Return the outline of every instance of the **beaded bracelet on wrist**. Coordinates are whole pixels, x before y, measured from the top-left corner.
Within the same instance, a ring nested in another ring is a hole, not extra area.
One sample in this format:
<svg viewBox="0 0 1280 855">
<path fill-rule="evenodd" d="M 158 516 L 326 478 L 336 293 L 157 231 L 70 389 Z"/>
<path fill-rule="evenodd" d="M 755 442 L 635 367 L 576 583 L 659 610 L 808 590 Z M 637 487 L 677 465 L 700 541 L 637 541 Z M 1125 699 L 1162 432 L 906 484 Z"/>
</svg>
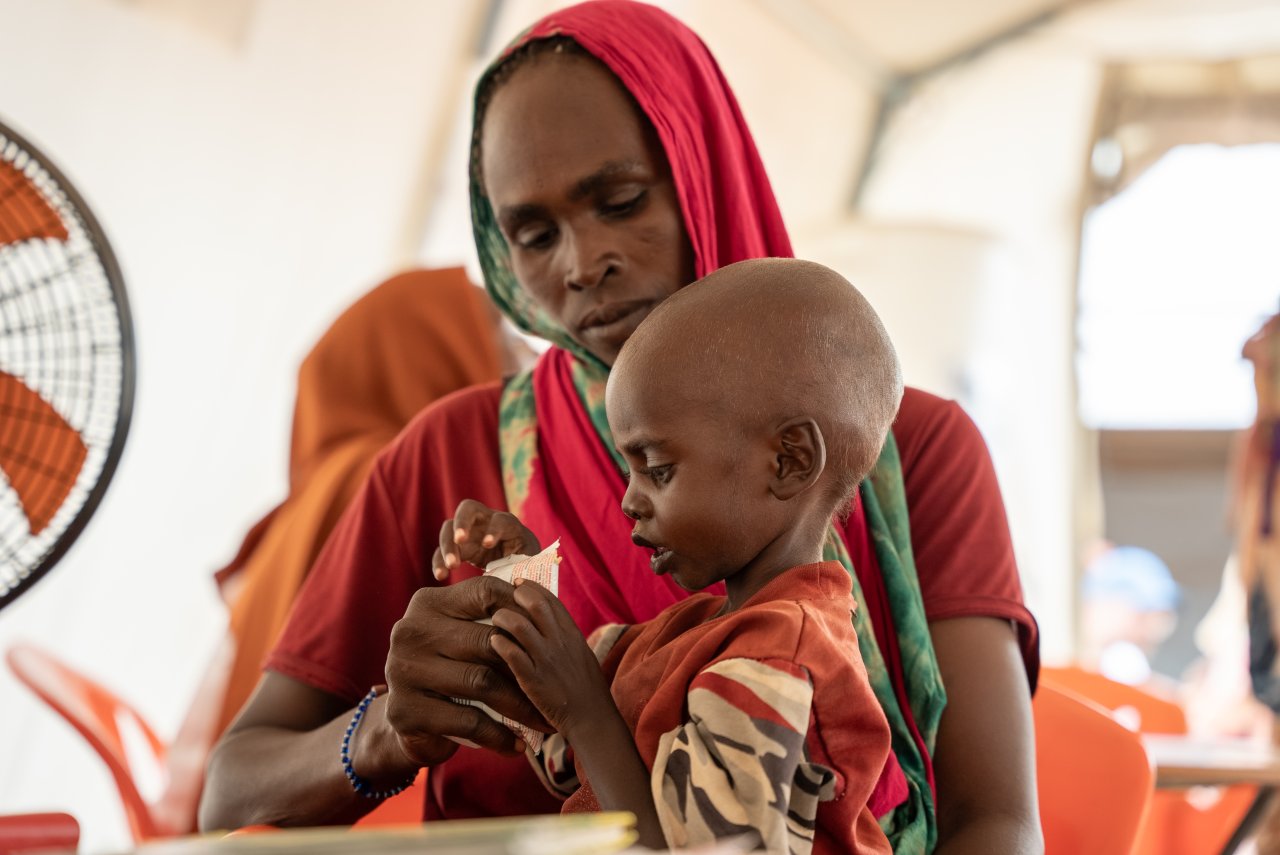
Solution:
<svg viewBox="0 0 1280 855">
<path fill-rule="evenodd" d="M 400 784 L 384 790 L 376 790 L 371 783 L 357 774 L 354 770 L 350 754 L 350 743 L 369 706 L 379 693 L 379 687 L 374 687 L 358 704 L 342 738 L 340 758 L 344 772 L 355 792 L 367 798 L 381 800 L 399 794 L 413 784 L 416 774 L 410 776 Z"/>
</svg>

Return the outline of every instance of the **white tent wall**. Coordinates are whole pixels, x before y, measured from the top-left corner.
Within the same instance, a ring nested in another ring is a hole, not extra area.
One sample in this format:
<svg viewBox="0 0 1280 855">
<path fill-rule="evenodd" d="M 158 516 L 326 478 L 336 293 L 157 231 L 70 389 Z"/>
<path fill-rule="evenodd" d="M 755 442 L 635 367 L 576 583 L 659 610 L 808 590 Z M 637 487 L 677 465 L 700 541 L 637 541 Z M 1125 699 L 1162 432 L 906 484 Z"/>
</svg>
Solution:
<svg viewBox="0 0 1280 855">
<path fill-rule="evenodd" d="M 1023 39 L 925 84 L 892 121 L 865 194 L 862 215 L 870 221 L 939 223 L 984 234 L 990 251 L 1003 250 L 1003 265 L 965 269 L 997 278 L 963 281 L 944 255 L 933 265 L 922 264 L 917 281 L 888 283 L 914 311 L 898 326 L 914 325 L 927 354 L 948 357 L 927 344 L 934 332 L 964 321 L 953 312 L 933 310 L 942 305 L 935 294 L 960 288 L 983 302 L 981 337 L 975 327 L 968 334 L 991 358 L 970 370 L 966 388 L 934 388 L 938 393 L 964 396 L 993 450 L 1030 603 L 1041 624 L 1046 657 L 1061 657 L 1069 651 L 1072 591 L 1072 479 L 1074 428 L 1072 329 L 1077 202 L 1091 126 L 1098 71 L 1092 57 L 1059 47 L 1043 36 Z M 900 241 L 893 249 L 908 255 L 936 256 L 925 234 L 913 245 Z"/>
<path fill-rule="evenodd" d="M 1080 203 L 1101 69 L 1108 60 L 1152 56 L 1214 59 L 1280 52 L 1280 7 L 1273 3 L 1188 0 L 1179 3 L 1132 1 L 1090 4 L 1020 39 L 1002 45 L 923 84 L 891 122 L 864 197 L 861 216 L 871 223 L 925 223 L 913 253 L 931 255 L 937 224 L 981 234 L 999 248 L 1004 264 L 966 268 L 992 277 L 966 283 L 944 253 L 936 264 L 918 263 L 919 278 L 866 283 L 873 303 L 912 306 L 913 338 L 925 346 L 903 358 L 931 366 L 951 358 L 944 344 L 955 339 L 953 311 L 933 311 L 940 290 L 965 288 L 983 308 L 969 316 L 982 322 L 967 333 L 979 347 L 969 353 L 968 402 L 993 449 L 1029 600 L 1041 623 L 1044 657 L 1052 662 L 1071 655 L 1074 592 L 1074 567 L 1080 536 L 1099 535 L 1095 465 L 1087 439 L 1077 427 L 1073 362 L 1076 266 Z M 898 240 L 891 251 L 913 254 L 910 243 Z M 898 292 L 888 301 L 874 290 L 887 285 Z M 831 264 L 866 265 L 868 259 L 857 256 Z M 889 327 L 904 326 L 909 318 L 890 317 Z M 942 348 L 927 345 L 933 328 Z"/>
<path fill-rule="evenodd" d="M 210 573 L 231 558 L 247 527 L 284 494 L 295 370 L 302 356 L 339 310 L 401 263 L 397 250 L 423 167 L 423 152 L 443 88 L 465 51 L 481 5 L 408 1 L 272 0 L 250 4 L 243 31 L 220 27 L 216 5 L 112 0 L 0 0 L 0 115 L 59 164 L 92 204 L 119 255 L 133 305 L 139 360 L 137 406 L 125 456 L 97 514 L 78 543 L 50 576 L 0 615 L 0 649 L 21 638 L 37 642 L 130 699 L 166 738 L 173 735 L 225 619 Z M 115 791 L 101 763 L 79 738 L 0 668 L 0 813 L 45 809 L 70 809 L 82 822 L 85 852 L 121 848 L 129 840 Z"/>
</svg>

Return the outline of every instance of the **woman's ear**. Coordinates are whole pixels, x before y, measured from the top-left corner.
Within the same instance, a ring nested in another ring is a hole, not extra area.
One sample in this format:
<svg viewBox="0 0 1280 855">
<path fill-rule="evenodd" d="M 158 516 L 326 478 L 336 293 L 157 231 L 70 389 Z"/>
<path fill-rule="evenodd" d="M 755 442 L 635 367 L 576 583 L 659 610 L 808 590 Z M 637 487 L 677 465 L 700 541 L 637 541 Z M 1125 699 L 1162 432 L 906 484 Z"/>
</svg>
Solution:
<svg viewBox="0 0 1280 855">
<path fill-rule="evenodd" d="M 784 501 L 793 498 L 818 482 L 825 468 L 826 460 L 825 442 L 820 427 L 812 418 L 798 417 L 783 423 L 774 435 L 773 444 L 776 454 L 776 466 L 770 485 L 770 491 L 774 497 Z"/>
</svg>

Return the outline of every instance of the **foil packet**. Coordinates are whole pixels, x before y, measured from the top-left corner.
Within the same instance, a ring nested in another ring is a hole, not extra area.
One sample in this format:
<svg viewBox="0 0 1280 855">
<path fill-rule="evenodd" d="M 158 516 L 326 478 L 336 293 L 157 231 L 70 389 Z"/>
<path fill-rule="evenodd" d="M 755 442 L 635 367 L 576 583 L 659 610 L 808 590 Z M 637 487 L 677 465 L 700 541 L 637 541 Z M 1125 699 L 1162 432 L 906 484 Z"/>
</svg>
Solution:
<svg viewBox="0 0 1280 855">
<path fill-rule="evenodd" d="M 534 556 L 512 555 L 489 563 L 484 570 L 485 576 L 493 576 L 514 585 L 517 580 L 522 579 L 533 581 L 550 591 L 554 595 L 558 596 L 558 576 L 561 559 L 558 551 L 559 539 Z M 519 735 L 529 749 L 536 753 L 540 750 L 545 735 L 502 715 L 480 701 L 454 697 L 453 701 L 459 704 L 478 708 Z M 450 737 L 454 742 L 471 747 L 478 747 L 475 743 L 460 737 Z M 490 619 L 482 619 L 478 623 L 491 624 Z"/>
</svg>

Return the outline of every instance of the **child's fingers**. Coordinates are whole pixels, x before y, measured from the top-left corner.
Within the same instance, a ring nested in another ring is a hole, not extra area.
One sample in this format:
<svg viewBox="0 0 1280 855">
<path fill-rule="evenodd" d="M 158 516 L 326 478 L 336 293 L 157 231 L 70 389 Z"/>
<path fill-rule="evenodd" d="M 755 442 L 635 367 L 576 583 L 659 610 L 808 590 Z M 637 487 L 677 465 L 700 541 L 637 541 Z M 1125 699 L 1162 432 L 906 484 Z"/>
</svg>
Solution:
<svg viewBox="0 0 1280 855">
<path fill-rule="evenodd" d="M 522 686 L 533 673 L 534 669 L 532 660 L 521 646 L 510 639 L 498 633 L 494 633 L 490 639 L 490 644 L 495 653 L 502 658 L 517 680 Z"/>
<path fill-rule="evenodd" d="M 534 624 L 524 615 L 513 609 L 504 609 L 495 611 L 492 618 L 493 626 L 508 634 L 512 639 L 526 651 L 536 649 L 542 639 Z"/>
<path fill-rule="evenodd" d="M 563 605 L 548 589 L 529 579 L 520 579 L 515 587 L 514 599 L 517 605 L 524 609 L 533 625 L 541 635 L 547 636 L 562 624 L 558 619 L 558 612 L 565 611 Z"/>
<path fill-rule="evenodd" d="M 486 530 L 487 523 L 493 514 L 492 510 L 480 502 L 470 499 L 465 499 L 459 503 L 453 518 L 454 530 L 454 542 L 458 544 L 470 544 L 478 547 Z"/>
<path fill-rule="evenodd" d="M 441 550 L 438 547 L 433 553 L 431 561 L 431 567 L 434 578 L 438 581 L 442 582 L 447 580 L 449 575 L 449 570 L 445 563 Z"/>
<path fill-rule="evenodd" d="M 482 541 L 483 545 L 490 548 L 500 548 L 502 556 L 517 554 L 533 555 L 541 551 L 541 547 L 533 533 L 514 515 L 508 512 L 499 511 L 492 514 L 488 522 L 488 533 Z"/>
<path fill-rule="evenodd" d="M 433 572 L 437 579 L 442 581 L 447 578 L 451 570 L 457 567 L 461 561 L 457 545 L 455 541 L 455 532 L 453 520 L 446 520 L 442 525 L 439 536 L 438 548 L 433 556 L 432 564 Z"/>
</svg>

